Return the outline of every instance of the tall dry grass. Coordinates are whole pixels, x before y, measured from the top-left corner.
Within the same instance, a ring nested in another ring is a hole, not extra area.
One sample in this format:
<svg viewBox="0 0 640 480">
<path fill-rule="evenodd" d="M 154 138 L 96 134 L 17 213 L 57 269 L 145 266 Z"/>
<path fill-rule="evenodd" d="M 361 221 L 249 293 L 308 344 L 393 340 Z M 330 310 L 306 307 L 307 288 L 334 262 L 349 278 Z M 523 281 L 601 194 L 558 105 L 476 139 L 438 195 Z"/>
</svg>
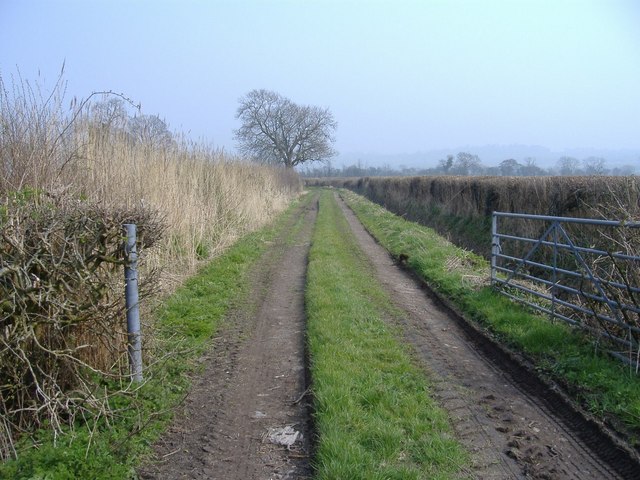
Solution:
<svg viewBox="0 0 640 480">
<path fill-rule="evenodd" d="M 291 199 L 301 191 L 301 183 L 296 173 L 289 170 L 246 162 L 219 149 L 191 142 L 175 135 L 173 142 L 160 144 L 135 140 L 123 127 L 122 121 L 105 126 L 92 116 L 91 102 L 103 102 L 106 96 L 93 94 L 87 101 L 71 100 L 69 108 L 64 108 L 66 85 L 61 75 L 50 92 L 19 76 L 8 84 L 0 75 L 0 196 L 26 189 L 65 194 L 117 207 L 136 207 L 141 205 L 156 209 L 164 215 L 167 223 L 167 235 L 150 255 L 149 262 L 155 266 L 170 266 L 172 272 L 189 272 L 203 260 L 217 254 L 244 233 L 259 228 L 284 209 Z"/>
<path fill-rule="evenodd" d="M 118 225 L 112 220 L 129 215 L 157 224 L 153 247 L 144 251 L 140 276 L 144 282 L 146 273 L 160 272 L 154 291 L 170 292 L 201 264 L 215 256 L 244 234 L 261 227 L 286 207 L 301 190 L 301 182 L 293 171 L 244 162 L 218 149 L 190 142 L 174 134 L 171 141 L 155 142 L 142 140 L 127 131 L 127 115 L 107 124 L 97 118 L 90 102 L 104 102 L 105 97 L 93 95 L 86 101 L 72 100 L 67 108 L 64 98 L 65 84 L 61 76 L 51 90 L 46 91 L 17 75 L 9 84 L 0 75 L 0 240 L 0 252 L 11 252 L 13 259 L 26 258 L 26 265 L 0 257 L 0 328 L 5 334 L 0 340 L 0 358 L 14 375 L 0 381 L 0 459 L 13 456 L 16 435 L 46 425 L 58 436 L 78 418 L 90 419 L 109 414 L 108 397 L 121 393 L 95 388 L 96 375 L 106 378 L 122 375 L 125 392 L 133 387 L 127 381 L 125 320 L 118 326 L 117 318 L 122 316 L 122 301 L 116 296 L 122 288 L 122 272 L 117 259 L 98 266 L 92 259 L 103 254 L 88 245 L 110 252 L 119 251 Z M 86 315 L 65 307 L 72 296 L 83 297 L 83 281 L 109 284 L 103 291 L 98 284 L 92 291 L 92 305 L 99 306 Z M 143 317 L 147 362 L 152 350 L 159 356 L 167 355 L 166 346 L 156 344 L 149 318 Z M 49 283 L 31 269 L 39 264 L 60 269 Z M 38 247 L 53 234 L 57 236 L 48 249 Z M 19 287 L 29 294 L 29 302 L 22 302 Z M 82 253 L 68 258 L 69 272 L 63 261 L 71 252 Z M 58 287 L 55 278 L 64 278 L 64 289 Z M 74 368 L 59 368 L 70 360 Z M 73 220 L 79 209 L 86 213 Z M 29 252 L 19 246 L 23 244 L 31 246 Z M 97 226 L 84 229 L 84 223 Z M 143 314 L 150 310 L 143 304 Z M 57 325 L 53 329 L 40 325 Z"/>
<path fill-rule="evenodd" d="M 89 128 L 89 140 L 81 155 L 75 160 L 70 175 L 65 175 L 68 184 L 75 185 L 80 195 L 92 199 L 131 207 L 140 204 L 157 209 L 164 215 L 168 226 L 166 236 L 147 261 L 154 266 L 169 267 L 173 275 L 177 272 L 188 273 L 202 261 L 218 254 L 240 236 L 263 225 L 281 211 L 300 190 L 300 182 L 293 172 L 240 161 L 221 151 L 185 142 L 154 148 L 132 142 L 124 132 L 112 132 Z M 165 279 L 176 282 L 166 274 Z"/>
</svg>

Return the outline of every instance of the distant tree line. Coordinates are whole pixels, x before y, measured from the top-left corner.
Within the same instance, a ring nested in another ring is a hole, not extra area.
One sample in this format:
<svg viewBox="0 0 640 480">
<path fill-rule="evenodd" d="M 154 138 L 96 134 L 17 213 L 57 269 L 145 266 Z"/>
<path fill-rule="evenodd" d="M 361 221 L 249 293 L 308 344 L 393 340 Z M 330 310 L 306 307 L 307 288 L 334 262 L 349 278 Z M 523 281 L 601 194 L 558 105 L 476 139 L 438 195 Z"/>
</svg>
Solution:
<svg viewBox="0 0 640 480">
<path fill-rule="evenodd" d="M 401 165 L 394 167 L 387 165 L 380 167 L 373 167 L 363 166 L 361 162 L 352 165 L 336 168 L 328 162 L 320 166 L 303 168 L 299 172 L 305 177 L 355 177 L 439 175 L 476 176 L 547 176 L 612 175 L 617 176 L 630 175 L 635 172 L 635 167 L 631 165 L 609 168 L 606 159 L 599 157 L 589 157 L 581 160 L 573 157 L 565 156 L 559 158 L 553 167 L 545 168 L 538 166 L 535 158 L 529 157 L 521 161 L 511 158 L 503 160 L 496 166 L 484 166 L 478 155 L 460 151 L 457 155 L 448 155 L 445 159 L 441 159 L 435 167 L 422 168 L 408 167 Z"/>
</svg>

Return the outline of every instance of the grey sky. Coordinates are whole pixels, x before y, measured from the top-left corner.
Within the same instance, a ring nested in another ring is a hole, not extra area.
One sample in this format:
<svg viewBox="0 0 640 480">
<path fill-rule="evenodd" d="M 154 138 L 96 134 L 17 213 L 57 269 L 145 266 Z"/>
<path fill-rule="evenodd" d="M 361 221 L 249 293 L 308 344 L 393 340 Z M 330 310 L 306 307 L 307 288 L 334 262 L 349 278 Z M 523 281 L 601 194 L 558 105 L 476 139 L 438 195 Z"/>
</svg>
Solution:
<svg viewBox="0 0 640 480">
<path fill-rule="evenodd" d="M 141 102 L 145 113 L 159 113 L 173 127 L 232 150 L 237 99 L 255 87 L 275 90 L 297 102 L 330 107 L 339 123 L 336 148 L 343 152 L 400 153 L 469 145 L 502 144 L 544 145 L 552 149 L 583 147 L 640 149 L 640 3 L 635 0 L 354 1 L 62 1 L 0 0 L 0 72 L 6 81 L 19 65 L 23 77 L 34 80 L 39 70 L 50 86 L 65 59 L 70 96 L 86 97 L 91 91 L 113 89 Z"/>
</svg>

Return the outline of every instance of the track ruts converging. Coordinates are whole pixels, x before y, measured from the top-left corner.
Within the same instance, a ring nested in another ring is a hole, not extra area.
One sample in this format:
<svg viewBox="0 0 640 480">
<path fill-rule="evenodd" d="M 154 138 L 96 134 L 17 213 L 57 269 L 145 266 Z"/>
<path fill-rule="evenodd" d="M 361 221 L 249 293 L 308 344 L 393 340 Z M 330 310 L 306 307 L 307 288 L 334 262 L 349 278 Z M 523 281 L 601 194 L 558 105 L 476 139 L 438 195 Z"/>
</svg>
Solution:
<svg viewBox="0 0 640 480">
<path fill-rule="evenodd" d="M 305 348 L 304 291 L 307 255 L 318 206 L 316 199 L 298 212 L 301 224 L 294 218 L 254 269 L 250 304 L 232 312 L 203 362 L 203 370 L 168 433 L 155 447 L 156 459 L 137 472 L 144 479 L 200 478 L 205 479 L 312 479 L 312 428 L 309 403 Z M 373 265 L 377 277 L 402 314 L 388 320 L 399 327 L 432 384 L 431 393 L 449 413 L 456 436 L 471 454 L 471 468 L 462 475 L 480 479 L 556 479 L 561 480 L 640 479 L 638 457 L 581 412 L 560 392 L 539 379 L 532 367 L 469 323 L 419 279 L 401 266 L 370 236 L 345 203 L 337 200 L 360 246 Z M 303 435 L 290 449 L 271 443 L 267 437 L 272 428 L 289 426 Z"/>
</svg>

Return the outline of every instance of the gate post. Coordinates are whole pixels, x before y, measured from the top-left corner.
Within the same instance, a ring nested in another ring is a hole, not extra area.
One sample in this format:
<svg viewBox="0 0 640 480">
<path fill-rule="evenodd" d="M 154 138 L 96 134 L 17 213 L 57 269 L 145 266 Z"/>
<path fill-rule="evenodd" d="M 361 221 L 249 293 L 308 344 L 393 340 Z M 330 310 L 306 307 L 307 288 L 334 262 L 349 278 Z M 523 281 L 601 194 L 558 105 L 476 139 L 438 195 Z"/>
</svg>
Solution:
<svg viewBox="0 0 640 480">
<path fill-rule="evenodd" d="M 497 218 L 495 210 L 492 214 L 492 223 L 491 232 L 492 236 L 491 251 L 491 284 L 495 285 L 496 276 L 497 256 L 499 254 L 500 248 L 499 238 L 497 236 L 498 231 Z"/>
<path fill-rule="evenodd" d="M 559 222 L 554 222 L 555 227 L 553 230 L 553 262 L 552 281 L 553 285 L 551 289 L 552 300 L 551 309 L 551 321 L 553 322 L 555 318 L 556 314 L 556 286 L 558 282 L 557 272 L 558 250 L 558 232 Z"/>
</svg>

